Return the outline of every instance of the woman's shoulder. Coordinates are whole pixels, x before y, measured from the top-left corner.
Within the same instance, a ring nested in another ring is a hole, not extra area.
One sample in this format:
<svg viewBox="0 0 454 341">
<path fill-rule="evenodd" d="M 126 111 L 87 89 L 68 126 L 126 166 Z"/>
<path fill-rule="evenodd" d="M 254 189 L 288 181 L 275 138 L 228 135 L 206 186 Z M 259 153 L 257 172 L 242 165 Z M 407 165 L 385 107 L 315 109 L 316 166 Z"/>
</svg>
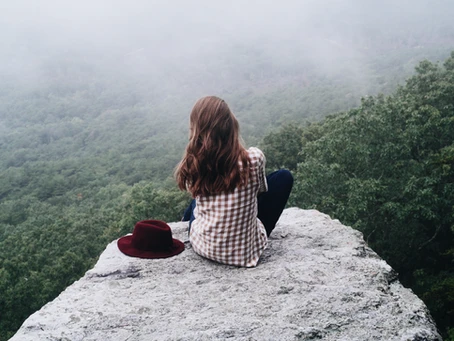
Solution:
<svg viewBox="0 0 454 341">
<path fill-rule="evenodd" d="M 264 154 L 259 148 L 255 147 L 251 147 L 247 150 L 249 157 L 249 158 L 252 163 L 258 162 L 259 163 L 263 163 L 265 160 L 265 156 Z"/>
</svg>

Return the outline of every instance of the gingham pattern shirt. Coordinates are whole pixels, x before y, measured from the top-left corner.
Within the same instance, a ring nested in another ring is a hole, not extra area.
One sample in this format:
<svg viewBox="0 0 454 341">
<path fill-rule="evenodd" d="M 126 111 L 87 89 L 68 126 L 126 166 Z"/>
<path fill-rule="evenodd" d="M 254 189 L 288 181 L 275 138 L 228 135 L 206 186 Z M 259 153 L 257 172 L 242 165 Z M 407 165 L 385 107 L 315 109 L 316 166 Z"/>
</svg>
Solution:
<svg viewBox="0 0 454 341">
<path fill-rule="evenodd" d="M 248 151 L 250 163 L 250 175 L 248 185 L 237 189 L 231 193 L 222 193 L 206 196 L 196 196 L 196 206 L 194 210 L 195 220 L 191 223 L 190 241 L 195 252 L 204 257 L 221 263 L 246 267 L 255 267 L 261 255 L 267 245 L 267 238 L 266 231 L 262 223 L 257 217 L 257 194 L 267 191 L 267 184 L 265 174 L 265 157 L 260 149 L 252 147 Z"/>
</svg>

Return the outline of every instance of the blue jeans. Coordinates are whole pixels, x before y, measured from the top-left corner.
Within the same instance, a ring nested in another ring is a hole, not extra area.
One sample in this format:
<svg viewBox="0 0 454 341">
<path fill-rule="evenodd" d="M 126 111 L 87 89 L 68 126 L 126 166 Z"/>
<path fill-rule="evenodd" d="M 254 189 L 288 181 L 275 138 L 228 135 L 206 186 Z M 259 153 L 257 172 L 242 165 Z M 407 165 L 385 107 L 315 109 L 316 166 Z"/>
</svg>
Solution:
<svg viewBox="0 0 454 341">
<path fill-rule="evenodd" d="M 192 223 L 195 218 L 194 215 L 194 209 L 196 205 L 196 200 L 194 199 L 192 199 L 189 205 L 186 209 L 183 216 L 182 221 L 189 221 L 189 231 Z"/>
<path fill-rule="evenodd" d="M 259 195 L 258 198 L 258 217 L 265 227 L 268 236 L 270 235 L 283 211 L 288 200 L 293 184 L 293 177 L 289 170 L 281 169 L 270 174 L 266 177 L 268 186 L 268 191 Z M 193 212 L 197 202 L 193 199 L 188 207 L 184 212 L 183 221 L 189 221 L 189 229 L 190 229 L 194 216 Z"/>
</svg>

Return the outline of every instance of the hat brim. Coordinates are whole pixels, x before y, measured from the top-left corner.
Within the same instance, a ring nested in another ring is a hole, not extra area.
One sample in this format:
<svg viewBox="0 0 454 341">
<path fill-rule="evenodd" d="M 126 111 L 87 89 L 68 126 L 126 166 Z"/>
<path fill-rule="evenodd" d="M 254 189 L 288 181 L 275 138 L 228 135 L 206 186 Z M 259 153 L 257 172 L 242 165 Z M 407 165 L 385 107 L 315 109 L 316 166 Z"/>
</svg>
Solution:
<svg viewBox="0 0 454 341">
<path fill-rule="evenodd" d="M 162 258 L 166 258 L 174 256 L 180 253 L 185 249 L 184 244 L 180 241 L 173 238 L 173 243 L 171 247 L 167 250 L 151 251 L 138 250 L 132 246 L 132 235 L 128 235 L 118 239 L 117 244 L 118 247 L 121 252 L 129 256 L 141 258 L 153 259 Z"/>
</svg>

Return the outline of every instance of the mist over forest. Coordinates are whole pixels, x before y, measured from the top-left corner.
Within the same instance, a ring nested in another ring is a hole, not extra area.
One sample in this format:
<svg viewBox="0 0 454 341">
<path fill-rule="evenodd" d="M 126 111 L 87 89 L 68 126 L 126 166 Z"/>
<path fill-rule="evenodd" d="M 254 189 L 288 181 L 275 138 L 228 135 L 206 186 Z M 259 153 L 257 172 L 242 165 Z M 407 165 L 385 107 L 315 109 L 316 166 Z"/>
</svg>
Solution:
<svg viewBox="0 0 454 341">
<path fill-rule="evenodd" d="M 5 83 L 36 90 L 51 86 L 67 89 L 77 87 L 124 85 L 137 103 L 160 105 L 167 100 L 177 105 L 168 109 L 182 117 L 187 114 L 188 108 L 199 96 L 213 93 L 237 101 L 233 93 L 251 92 L 257 96 L 268 96 L 281 88 L 318 86 L 322 78 L 346 88 L 343 95 L 353 97 L 346 105 L 357 104 L 360 96 L 388 91 L 410 74 L 417 62 L 424 58 L 441 60 L 446 57 L 453 42 L 452 1 L 324 1 L 282 1 L 278 5 L 273 1 L 233 1 L 224 4 L 211 1 L 192 1 L 97 1 L 93 2 L 17 1 L 8 3 L 0 14 L 2 49 L 0 57 L 0 73 Z M 305 112 L 305 102 L 296 97 L 300 115 Z M 376 72 L 386 70 L 385 76 Z"/>
<path fill-rule="evenodd" d="M 161 133 L 171 130 L 174 136 L 186 135 L 188 113 L 195 100 L 204 95 L 215 94 L 226 99 L 242 123 L 242 134 L 247 143 L 255 144 L 274 127 L 293 121 L 300 122 L 317 120 L 321 117 L 357 106 L 362 96 L 391 91 L 413 72 L 414 67 L 421 59 L 442 60 L 448 56 L 454 41 L 452 17 L 453 7 L 451 1 L 325 1 L 283 1 L 277 5 L 272 1 L 233 1 L 228 4 L 199 0 L 195 1 L 133 1 L 58 2 L 54 1 L 14 1 L 5 6 L 0 16 L 2 51 L 0 55 L 1 99 L 0 106 L 0 133 L 9 134 L 10 129 L 30 124 L 52 124 L 66 117 L 67 122 L 75 116 L 85 121 L 99 116 L 99 125 L 104 120 L 119 120 L 110 112 L 124 108 L 142 108 L 143 124 L 157 127 Z M 32 107 L 16 111 L 18 103 L 28 102 Z M 127 120 L 131 112 L 125 112 L 123 119 Z"/>
<path fill-rule="evenodd" d="M 206 95 L 216 95 L 226 100 L 240 122 L 241 133 L 247 145 L 257 145 L 266 151 L 270 167 L 286 166 L 295 172 L 297 181 L 291 202 L 304 208 L 313 207 L 337 217 L 350 210 L 331 197 L 320 199 L 304 179 L 312 175 L 322 191 L 331 195 L 330 181 L 309 173 L 318 167 L 328 176 L 321 162 L 331 151 L 340 158 L 344 155 L 335 145 L 367 144 L 348 135 L 352 118 L 363 110 L 375 114 L 365 119 L 371 127 L 397 120 L 383 115 L 399 108 L 398 118 L 410 122 L 416 115 L 406 117 L 406 108 L 418 108 L 417 97 L 440 99 L 441 110 L 451 110 L 451 52 L 454 48 L 454 2 L 450 0 L 394 0 L 373 1 L 353 0 L 211 1 L 205 0 L 95 1 L 17 0 L 3 4 L 0 13 L 0 221 L 0 341 L 8 340 L 27 317 L 84 274 L 95 262 L 107 243 L 131 231 L 136 221 L 151 217 L 169 221 L 178 220 L 189 199 L 187 195 L 177 190 L 171 174 L 187 143 L 189 114 L 195 100 Z M 454 313 L 454 300 L 444 298 L 454 291 L 450 221 L 443 221 L 443 228 L 437 228 L 430 213 L 411 225 L 404 213 L 397 219 L 389 213 L 389 221 L 403 221 L 396 235 L 384 230 L 382 238 L 371 242 L 388 262 L 401 272 L 401 281 L 414 289 L 430 308 L 446 340 L 454 340 L 454 327 L 450 321 Z M 397 184 L 376 186 L 387 169 L 377 169 L 377 174 L 349 192 L 364 212 L 345 215 L 344 221 L 364 232 L 376 227 L 363 225 L 378 209 L 365 219 L 360 216 L 369 209 L 365 203 L 371 198 L 381 198 L 377 188 L 400 188 Z M 430 263 L 399 263 L 400 250 L 410 255 L 419 247 L 389 243 L 385 236 L 431 244 L 430 253 L 421 253 Z M 447 127 L 444 135 L 434 128 L 421 138 L 421 146 L 407 148 L 414 153 L 428 146 L 431 135 L 452 144 L 452 136 Z M 432 216 L 454 217 L 451 211 L 439 208 L 452 202 L 446 198 L 426 200 L 437 205 Z M 443 171 L 450 169 L 454 152 L 441 143 Z M 429 171 L 411 174 L 410 188 Z M 374 131 L 371 145 L 386 139 Z M 420 234 L 401 227 L 407 225 L 424 230 Z M 428 129 L 427 122 L 413 130 Z M 451 121 L 437 121 L 438 128 Z M 390 122 L 383 131 L 392 131 Z M 400 147 L 410 139 L 396 143 Z"/>
</svg>

